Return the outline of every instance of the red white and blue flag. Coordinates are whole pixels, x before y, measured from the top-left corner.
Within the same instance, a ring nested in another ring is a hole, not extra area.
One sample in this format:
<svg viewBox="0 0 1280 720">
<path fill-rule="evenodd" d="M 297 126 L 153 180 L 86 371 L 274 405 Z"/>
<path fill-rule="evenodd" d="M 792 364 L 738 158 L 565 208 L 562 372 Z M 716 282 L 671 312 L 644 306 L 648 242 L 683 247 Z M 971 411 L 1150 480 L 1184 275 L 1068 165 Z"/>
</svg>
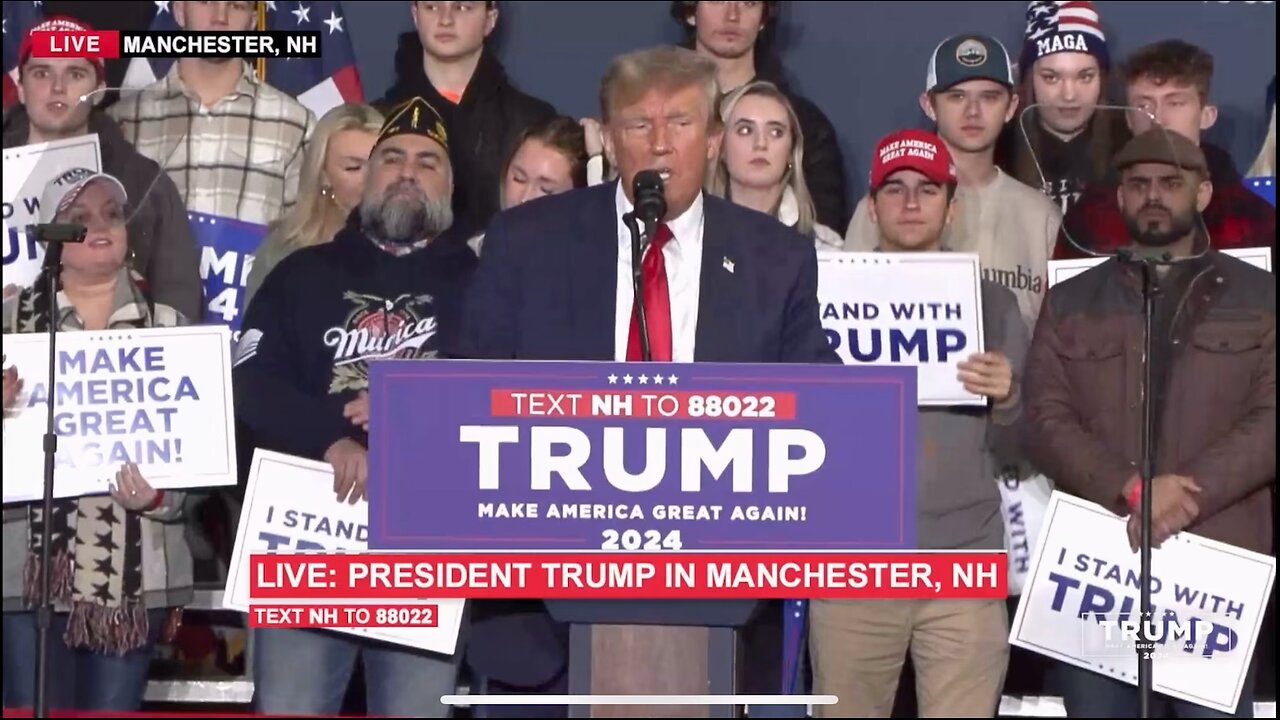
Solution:
<svg viewBox="0 0 1280 720">
<path fill-rule="evenodd" d="M 274 87 L 295 97 L 319 117 L 335 106 L 349 102 L 363 102 L 364 95 L 349 34 L 340 1 L 265 2 L 265 20 L 258 29 L 273 31 L 319 31 L 321 36 L 320 58 L 269 58 L 257 65 L 262 79 Z M 167 58 L 135 58 L 129 65 L 124 82 L 124 88 L 141 89 L 166 74 L 174 60 Z M 168 0 L 157 0 L 157 12 L 150 29 L 154 31 L 179 31 Z"/>
<path fill-rule="evenodd" d="M 29 29 L 43 20 L 45 16 L 42 2 L 13 1 L 7 0 L 3 4 L 3 108 L 7 110 L 18 102 L 18 78 L 19 44 Z"/>
</svg>

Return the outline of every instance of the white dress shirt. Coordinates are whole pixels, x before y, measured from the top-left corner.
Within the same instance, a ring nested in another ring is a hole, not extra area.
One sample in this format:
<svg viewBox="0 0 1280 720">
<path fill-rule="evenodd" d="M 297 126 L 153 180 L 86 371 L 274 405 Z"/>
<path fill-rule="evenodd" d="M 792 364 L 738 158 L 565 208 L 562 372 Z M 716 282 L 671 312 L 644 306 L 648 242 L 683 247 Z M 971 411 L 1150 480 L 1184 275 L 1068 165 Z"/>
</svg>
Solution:
<svg viewBox="0 0 1280 720">
<path fill-rule="evenodd" d="M 694 362 L 697 325 L 704 225 L 704 209 L 703 196 L 700 192 L 693 204 L 682 214 L 667 223 L 673 237 L 663 248 L 665 266 L 670 296 L 673 362 Z M 632 314 L 635 298 L 632 272 L 631 235 L 622 217 L 634 209 L 619 182 L 616 196 L 618 239 L 618 257 L 615 334 L 615 361 L 626 361 Z"/>
</svg>

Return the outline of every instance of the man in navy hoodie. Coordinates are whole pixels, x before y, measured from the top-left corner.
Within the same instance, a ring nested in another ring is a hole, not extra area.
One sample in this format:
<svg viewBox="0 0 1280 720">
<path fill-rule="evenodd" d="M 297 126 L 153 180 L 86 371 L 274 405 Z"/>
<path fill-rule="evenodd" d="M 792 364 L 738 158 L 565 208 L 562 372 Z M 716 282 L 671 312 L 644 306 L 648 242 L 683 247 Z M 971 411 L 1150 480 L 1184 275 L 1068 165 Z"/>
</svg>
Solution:
<svg viewBox="0 0 1280 720">
<path fill-rule="evenodd" d="M 367 464 L 368 360 L 386 358 L 432 358 L 456 331 L 463 288 L 477 260 L 466 243 L 472 229 L 454 224 L 451 206 L 453 174 L 443 120 L 426 101 L 415 97 L 391 110 L 371 154 L 363 201 L 331 243 L 301 249 L 286 258 L 266 279 L 245 318 L 234 370 L 236 416 L 250 427 L 261 448 L 326 462 L 333 466 L 335 502 L 356 503 L 366 499 Z M 449 713 L 440 696 L 453 693 L 461 650 L 449 657 L 322 630 L 270 629 L 255 636 L 255 704 L 258 713 L 275 714 L 334 715 L 339 713 L 356 660 L 364 657 L 367 712 L 375 716 L 442 717 Z"/>
</svg>

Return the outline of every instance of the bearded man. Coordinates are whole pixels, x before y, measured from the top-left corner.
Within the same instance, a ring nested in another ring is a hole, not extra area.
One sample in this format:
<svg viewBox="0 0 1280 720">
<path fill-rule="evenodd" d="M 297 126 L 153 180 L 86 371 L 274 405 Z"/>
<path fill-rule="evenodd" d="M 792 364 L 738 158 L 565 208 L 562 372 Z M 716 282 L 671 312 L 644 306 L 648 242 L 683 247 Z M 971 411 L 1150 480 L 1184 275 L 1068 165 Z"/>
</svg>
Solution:
<svg viewBox="0 0 1280 720">
<path fill-rule="evenodd" d="M 367 500 L 368 361 L 377 358 L 433 358 L 457 330 L 463 290 L 478 259 L 466 244 L 472 229 L 453 226 L 452 197 L 454 181 L 445 129 L 439 114 L 421 98 L 413 98 L 389 112 L 371 154 L 363 201 L 331 242 L 295 251 L 266 277 L 246 316 L 234 366 L 235 414 L 251 431 L 257 447 L 330 463 L 334 469 L 335 503 Z M 453 658 L 323 630 L 260 629 L 255 640 L 255 707 L 261 714 L 338 714 L 357 658 L 363 657 L 370 714 L 409 717 L 446 716 L 449 710 L 439 699 L 454 691 L 461 648 Z"/>
</svg>

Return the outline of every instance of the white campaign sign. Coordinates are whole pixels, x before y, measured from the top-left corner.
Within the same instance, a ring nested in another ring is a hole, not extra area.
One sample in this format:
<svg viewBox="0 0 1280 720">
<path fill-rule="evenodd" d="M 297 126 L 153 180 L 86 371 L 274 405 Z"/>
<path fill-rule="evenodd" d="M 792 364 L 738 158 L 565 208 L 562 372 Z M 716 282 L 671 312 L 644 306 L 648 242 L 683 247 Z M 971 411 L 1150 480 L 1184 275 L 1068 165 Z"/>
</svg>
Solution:
<svg viewBox="0 0 1280 720">
<path fill-rule="evenodd" d="M 1064 260 L 1049 261 L 1049 281 L 1052 286 L 1064 281 L 1104 262 L 1109 258 L 1101 257 Z M 1223 254 L 1230 255 L 1269 272 L 1271 268 L 1271 248 L 1242 248 L 1222 250 Z"/>
<path fill-rule="evenodd" d="M 918 368 L 918 405 L 986 405 L 987 398 L 967 392 L 957 378 L 959 362 L 984 349 L 979 256 L 965 253 L 854 253 L 819 251 L 818 295 L 822 326 L 845 364 L 911 365 Z"/>
<path fill-rule="evenodd" d="M 1128 546 L 1126 520 L 1097 505 L 1057 491 L 1051 498 L 1028 581 L 1011 628 L 1010 643 L 1136 686 L 1138 658 L 1134 640 L 1140 612 L 1140 557 Z M 1276 559 L 1184 532 L 1152 551 L 1152 621 L 1149 633 L 1157 642 L 1153 658 L 1153 688 L 1156 692 L 1227 713 L 1234 713 L 1255 648 L 1274 580 Z"/>
<path fill-rule="evenodd" d="M 102 169 L 99 137 L 95 134 L 3 149 L 3 225 L 5 236 L 3 263 L 3 285 L 30 286 L 39 274 L 45 251 L 26 231 L 27 226 L 39 222 L 39 202 L 47 183 L 71 168 L 82 167 L 97 171 Z"/>
<path fill-rule="evenodd" d="M 217 326 L 67 332 L 57 334 L 56 386 L 50 393 L 48 336 L 43 333 L 5 335 L 4 342 L 5 366 L 14 365 L 24 385 L 12 408 L 5 413 L 3 440 L 4 503 L 42 499 L 44 470 L 43 437 L 48 427 L 48 399 L 53 396 L 57 442 L 54 496 L 63 498 L 105 493 L 124 462 L 135 462 L 153 488 L 176 489 L 234 485 L 237 481 L 229 329 Z"/>
<path fill-rule="evenodd" d="M 287 553 L 325 550 L 338 553 L 361 553 L 367 551 L 368 502 L 362 501 L 355 505 L 337 502 L 333 488 L 333 471 L 329 464 L 258 449 L 253 458 L 223 602 L 225 608 L 248 613 L 254 603 L 251 597 L 250 555 L 271 552 Z M 333 628 L 329 631 L 359 636 L 448 655 L 455 653 L 465 603 L 463 599 L 373 600 L 366 599 L 272 599 L 268 603 L 297 605 L 316 604 L 382 605 L 403 604 L 409 607 L 432 604 L 437 606 L 437 627 L 397 627 Z"/>
</svg>

